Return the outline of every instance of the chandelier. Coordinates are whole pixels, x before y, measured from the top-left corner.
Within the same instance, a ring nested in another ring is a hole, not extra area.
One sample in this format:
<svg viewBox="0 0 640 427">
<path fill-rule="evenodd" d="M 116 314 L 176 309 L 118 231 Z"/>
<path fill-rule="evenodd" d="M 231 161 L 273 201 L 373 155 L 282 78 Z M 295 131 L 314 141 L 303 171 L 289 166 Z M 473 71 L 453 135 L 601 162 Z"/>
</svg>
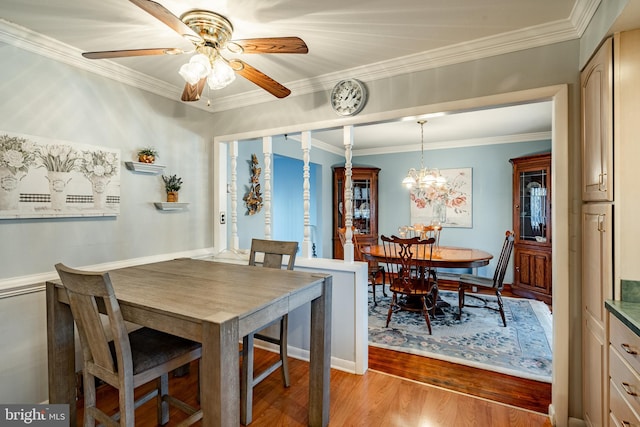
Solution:
<svg viewBox="0 0 640 427">
<path fill-rule="evenodd" d="M 445 186 L 447 180 L 439 173 L 438 169 L 433 169 L 425 168 L 424 163 L 424 125 L 427 120 L 421 120 L 417 122 L 421 127 L 421 167 L 419 171 L 414 168 L 409 169 L 407 176 L 403 179 L 402 184 L 409 189 L 417 188 L 422 190 L 430 188 L 439 189 Z"/>
<path fill-rule="evenodd" d="M 233 82 L 235 78 L 235 72 L 222 56 L 218 54 L 217 50 L 208 46 L 198 46 L 196 50 L 198 53 L 194 55 L 190 58 L 189 62 L 181 66 L 179 73 L 186 82 L 192 85 L 197 84 L 201 79 L 205 78 L 210 89 L 214 90 L 221 89 Z"/>
</svg>

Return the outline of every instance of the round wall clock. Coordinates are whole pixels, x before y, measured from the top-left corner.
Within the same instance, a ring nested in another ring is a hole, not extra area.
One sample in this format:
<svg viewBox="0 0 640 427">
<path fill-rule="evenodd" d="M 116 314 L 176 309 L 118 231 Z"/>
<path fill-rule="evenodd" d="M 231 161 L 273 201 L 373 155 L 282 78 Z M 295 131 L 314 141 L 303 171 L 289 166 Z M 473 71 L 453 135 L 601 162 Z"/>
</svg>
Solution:
<svg viewBox="0 0 640 427">
<path fill-rule="evenodd" d="M 330 98 L 330 102 L 332 107 L 337 114 L 344 116 L 352 116 L 359 113 L 363 109 L 366 104 L 368 95 L 366 87 L 363 83 L 355 79 L 346 79 L 337 83 L 332 90 Z"/>
</svg>

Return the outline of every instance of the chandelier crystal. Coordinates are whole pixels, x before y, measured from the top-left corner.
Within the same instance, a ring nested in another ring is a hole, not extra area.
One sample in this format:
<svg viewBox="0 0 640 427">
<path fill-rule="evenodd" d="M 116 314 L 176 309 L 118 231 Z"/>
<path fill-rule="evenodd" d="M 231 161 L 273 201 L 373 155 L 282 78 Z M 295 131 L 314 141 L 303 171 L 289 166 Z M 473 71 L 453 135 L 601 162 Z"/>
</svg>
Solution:
<svg viewBox="0 0 640 427">
<path fill-rule="evenodd" d="M 421 120 L 417 122 L 421 127 L 421 166 L 419 171 L 414 168 L 410 168 L 406 176 L 403 180 L 402 183 L 406 188 L 411 189 L 417 188 L 422 190 L 430 188 L 439 189 L 443 188 L 446 183 L 446 179 L 440 174 L 438 169 L 433 169 L 425 168 L 424 163 L 424 125 L 427 120 Z"/>
</svg>

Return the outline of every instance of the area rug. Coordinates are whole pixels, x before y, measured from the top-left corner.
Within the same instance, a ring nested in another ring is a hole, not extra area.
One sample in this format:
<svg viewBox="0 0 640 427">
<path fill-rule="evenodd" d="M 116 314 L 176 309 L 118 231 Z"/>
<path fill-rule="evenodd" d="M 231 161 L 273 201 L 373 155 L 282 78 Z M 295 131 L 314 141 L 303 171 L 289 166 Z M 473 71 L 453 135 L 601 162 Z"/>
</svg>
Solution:
<svg viewBox="0 0 640 427">
<path fill-rule="evenodd" d="M 507 326 L 503 326 L 499 312 L 482 308 L 464 307 L 461 321 L 457 319 L 458 305 L 457 292 L 440 291 L 439 296 L 447 305 L 431 321 L 433 334 L 429 335 L 425 320 L 420 313 L 402 311 L 394 313 L 388 328 L 385 327 L 390 298 L 378 294 L 378 305 L 374 308 L 370 293 L 369 312 L 369 345 L 404 352 L 420 355 L 524 378 L 550 383 L 552 370 L 552 314 L 544 303 L 534 300 L 503 297 Z M 496 296 L 486 296 L 492 306 L 497 307 Z M 473 304 L 478 302 L 467 296 L 467 302 Z"/>
</svg>

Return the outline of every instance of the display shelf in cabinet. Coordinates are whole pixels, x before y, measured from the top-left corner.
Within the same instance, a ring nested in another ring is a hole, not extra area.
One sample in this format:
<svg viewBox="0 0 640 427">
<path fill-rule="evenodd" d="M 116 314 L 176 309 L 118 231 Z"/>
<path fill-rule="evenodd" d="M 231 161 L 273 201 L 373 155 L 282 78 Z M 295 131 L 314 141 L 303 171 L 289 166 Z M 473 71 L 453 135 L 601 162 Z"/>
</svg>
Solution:
<svg viewBox="0 0 640 427">
<path fill-rule="evenodd" d="M 513 166 L 513 182 L 512 186 L 513 210 L 513 228 L 515 233 L 514 250 L 514 279 L 512 285 L 512 291 L 516 295 L 540 300 L 548 304 L 552 304 L 552 272 L 551 209 L 552 184 L 551 173 L 551 153 L 544 153 L 509 159 Z"/>
<path fill-rule="evenodd" d="M 136 172 L 147 174 L 155 174 L 153 175 L 159 174 L 163 172 L 166 166 L 161 165 L 146 163 L 129 161 L 125 162 L 125 166 L 130 170 Z"/>
<path fill-rule="evenodd" d="M 378 244 L 378 221 L 377 217 L 378 203 L 378 179 L 379 167 L 353 166 L 352 171 L 352 224 L 357 231 L 359 242 L 364 246 L 368 246 Z M 346 180 L 346 172 L 344 167 L 336 166 L 333 169 L 333 247 L 333 258 L 338 259 L 344 259 L 344 254 L 342 244 L 339 237 L 338 228 L 345 227 L 346 217 L 344 196 Z"/>
<path fill-rule="evenodd" d="M 181 210 L 186 209 L 189 203 L 179 202 L 154 202 L 155 207 L 159 210 L 169 211 L 174 210 Z"/>
</svg>

